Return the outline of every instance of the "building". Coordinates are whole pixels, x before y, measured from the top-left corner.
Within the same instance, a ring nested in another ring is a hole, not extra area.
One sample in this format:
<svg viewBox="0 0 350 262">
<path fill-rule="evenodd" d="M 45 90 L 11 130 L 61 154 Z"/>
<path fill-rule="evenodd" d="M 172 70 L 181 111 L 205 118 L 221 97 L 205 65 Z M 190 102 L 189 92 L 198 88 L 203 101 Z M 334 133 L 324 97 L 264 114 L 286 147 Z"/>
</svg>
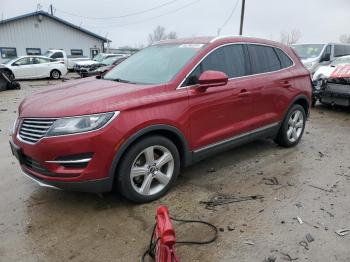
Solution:
<svg viewBox="0 0 350 262">
<path fill-rule="evenodd" d="M 104 44 L 111 41 L 103 37 L 43 11 L 39 11 L 0 21 L 0 62 L 16 57 L 24 55 L 38 55 L 43 54 L 50 49 L 62 49 L 69 55 L 75 56 L 80 55 L 91 57 L 104 50 Z"/>
</svg>

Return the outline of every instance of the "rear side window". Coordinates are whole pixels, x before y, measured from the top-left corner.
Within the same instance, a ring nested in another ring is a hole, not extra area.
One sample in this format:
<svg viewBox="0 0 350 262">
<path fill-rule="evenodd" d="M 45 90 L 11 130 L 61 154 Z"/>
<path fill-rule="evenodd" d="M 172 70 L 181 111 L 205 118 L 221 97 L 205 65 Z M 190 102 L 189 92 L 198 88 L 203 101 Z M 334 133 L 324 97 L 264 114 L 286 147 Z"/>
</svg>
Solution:
<svg viewBox="0 0 350 262">
<path fill-rule="evenodd" d="M 243 45 L 239 44 L 226 45 L 228 46 L 221 47 L 211 53 L 197 66 L 186 80 L 182 86 L 188 86 L 193 85 L 198 83 L 199 76 L 205 71 L 212 70 L 219 71 L 223 72 L 227 74 L 229 78 L 239 77 L 242 76 L 247 75 L 247 67 Z"/>
<path fill-rule="evenodd" d="M 350 45 L 334 45 L 334 57 L 338 57 L 348 55 L 350 55 Z"/>
<path fill-rule="evenodd" d="M 281 69 L 281 63 L 276 53 L 273 48 L 268 46 L 258 45 L 248 44 L 248 49 L 251 62 L 251 66 L 252 74 L 264 73 L 269 72 L 276 71 Z"/>
<path fill-rule="evenodd" d="M 274 48 L 275 51 L 278 56 L 279 59 L 281 63 L 281 67 L 284 68 L 285 68 L 289 67 L 293 65 L 293 61 L 280 49 L 278 48 Z"/>
</svg>

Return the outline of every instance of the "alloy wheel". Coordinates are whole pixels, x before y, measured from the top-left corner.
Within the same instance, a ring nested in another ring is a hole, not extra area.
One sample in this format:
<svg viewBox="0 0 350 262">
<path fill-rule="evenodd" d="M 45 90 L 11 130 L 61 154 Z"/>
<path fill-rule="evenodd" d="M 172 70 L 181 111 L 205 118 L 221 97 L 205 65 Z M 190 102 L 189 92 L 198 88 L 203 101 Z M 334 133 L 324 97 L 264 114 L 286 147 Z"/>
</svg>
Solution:
<svg viewBox="0 0 350 262">
<path fill-rule="evenodd" d="M 295 110 L 291 115 L 288 122 L 287 137 L 288 140 L 293 143 L 299 139 L 303 131 L 304 125 L 304 117 L 302 112 L 298 110 Z"/>
<path fill-rule="evenodd" d="M 142 195 L 149 196 L 156 194 L 163 190 L 169 183 L 173 175 L 174 171 L 174 158 L 172 153 L 165 147 L 158 145 L 148 147 L 141 152 L 136 158 L 133 163 L 130 171 L 130 175 L 131 183 L 135 191 Z"/>
</svg>

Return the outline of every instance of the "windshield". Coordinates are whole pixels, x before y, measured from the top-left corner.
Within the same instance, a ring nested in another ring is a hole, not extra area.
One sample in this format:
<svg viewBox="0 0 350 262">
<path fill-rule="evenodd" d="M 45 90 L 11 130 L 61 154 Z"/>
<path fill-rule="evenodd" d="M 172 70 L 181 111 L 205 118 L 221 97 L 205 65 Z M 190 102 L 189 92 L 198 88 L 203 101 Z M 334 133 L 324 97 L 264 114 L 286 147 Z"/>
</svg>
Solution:
<svg viewBox="0 0 350 262">
<path fill-rule="evenodd" d="M 345 57 L 341 57 L 335 60 L 330 64 L 332 65 L 336 66 L 334 65 L 345 64 L 350 64 L 350 56 L 343 56 Z"/>
<path fill-rule="evenodd" d="M 55 52 L 50 51 L 46 51 L 43 55 L 44 56 L 49 57 Z"/>
<path fill-rule="evenodd" d="M 198 51 L 202 48 L 203 44 L 161 44 L 148 47 L 130 57 L 124 61 L 105 75 L 104 79 L 126 82 L 146 84 L 160 84 L 169 82 Z"/>
<path fill-rule="evenodd" d="M 93 58 L 93 60 L 99 62 L 103 62 L 101 61 L 105 59 L 105 55 L 99 54 L 97 55 Z"/>
<path fill-rule="evenodd" d="M 294 45 L 292 46 L 298 55 L 301 59 L 315 58 L 319 56 L 325 45 L 323 44 L 301 44 L 299 45 Z"/>
<path fill-rule="evenodd" d="M 112 56 L 114 57 L 109 57 L 105 59 L 101 62 L 102 64 L 109 65 L 113 64 L 116 60 L 121 59 L 119 58 L 123 56 Z"/>
</svg>

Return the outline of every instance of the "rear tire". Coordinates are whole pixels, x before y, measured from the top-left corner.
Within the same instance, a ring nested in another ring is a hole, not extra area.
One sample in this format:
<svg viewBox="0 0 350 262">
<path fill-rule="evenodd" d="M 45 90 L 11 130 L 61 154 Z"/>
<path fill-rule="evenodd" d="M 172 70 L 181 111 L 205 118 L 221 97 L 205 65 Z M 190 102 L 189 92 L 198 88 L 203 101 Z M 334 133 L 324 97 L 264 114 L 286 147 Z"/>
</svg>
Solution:
<svg viewBox="0 0 350 262">
<path fill-rule="evenodd" d="M 60 71 L 59 71 L 55 69 L 51 71 L 50 76 L 51 78 L 57 80 L 58 78 L 59 80 L 61 75 Z"/>
<path fill-rule="evenodd" d="M 117 186 L 121 194 L 126 198 L 137 203 L 143 203 L 155 200 L 165 195 L 175 182 L 180 170 L 180 159 L 178 150 L 172 141 L 162 136 L 149 136 L 137 142 L 127 150 L 121 160 L 117 173 Z"/>
<path fill-rule="evenodd" d="M 294 104 L 289 110 L 284 119 L 281 126 L 278 134 L 275 141 L 278 145 L 285 147 L 291 147 L 295 146 L 299 143 L 301 139 L 305 129 L 306 119 L 306 114 L 304 108 L 300 105 Z"/>
</svg>

